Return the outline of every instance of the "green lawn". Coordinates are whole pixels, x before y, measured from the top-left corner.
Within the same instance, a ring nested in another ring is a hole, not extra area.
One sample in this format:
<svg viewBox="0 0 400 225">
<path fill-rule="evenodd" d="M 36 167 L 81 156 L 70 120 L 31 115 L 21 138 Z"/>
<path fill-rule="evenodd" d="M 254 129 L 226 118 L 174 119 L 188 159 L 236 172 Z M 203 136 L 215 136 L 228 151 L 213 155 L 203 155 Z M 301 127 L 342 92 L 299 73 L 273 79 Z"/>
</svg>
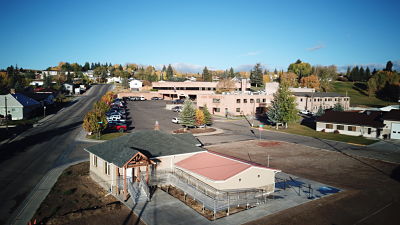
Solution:
<svg viewBox="0 0 400 225">
<path fill-rule="evenodd" d="M 343 94 L 348 94 L 346 95 L 350 97 L 350 102 L 351 106 L 362 106 L 377 107 L 381 107 L 393 104 L 397 104 L 394 102 L 390 102 L 384 101 L 375 97 L 369 97 L 366 91 L 366 89 L 355 86 L 355 82 L 345 82 L 337 81 L 333 83 L 333 90 L 331 91 Z M 356 82 L 362 85 L 365 85 L 365 82 Z"/>
<path fill-rule="evenodd" d="M 376 142 L 377 142 L 377 140 L 373 140 L 362 137 L 345 135 L 330 133 L 319 132 L 306 126 L 305 126 L 298 124 L 290 124 L 288 128 L 288 129 L 281 128 L 280 127 L 278 131 L 283 132 L 300 135 L 312 137 L 321 139 L 325 139 L 343 142 L 355 144 L 366 145 L 372 144 Z M 265 129 L 273 131 L 277 131 L 274 127 L 268 126 L 269 127 L 265 127 Z"/>
<path fill-rule="evenodd" d="M 114 132 L 116 133 L 111 133 L 101 134 L 100 138 L 97 137 L 97 135 L 87 135 L 87 138 L 97 140 L 110 140 L 124 135 L 128 133 Z"/>
</svg>

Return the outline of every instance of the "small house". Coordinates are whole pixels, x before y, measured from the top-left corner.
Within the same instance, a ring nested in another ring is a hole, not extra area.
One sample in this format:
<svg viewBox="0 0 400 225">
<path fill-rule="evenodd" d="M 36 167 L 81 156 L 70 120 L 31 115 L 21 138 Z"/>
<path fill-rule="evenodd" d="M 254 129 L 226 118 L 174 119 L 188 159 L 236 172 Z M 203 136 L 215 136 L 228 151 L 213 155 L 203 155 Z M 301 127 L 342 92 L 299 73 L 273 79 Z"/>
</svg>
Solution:
<svg viewBox="0 0 400 225">
<path fill-rule="evenodd" d="M 139 80 L 132 80 L 130 81 L 129 82 L 129 86 L 131 90 L 136 91 L 140 91 L 143 85 L 143 83 Z"/>
<path fill-rule="evenodd" d="M 7 112 L 7 116 L 12 120 L 20 120 L 25 119 L 30 117 L 34 114 L 35 110 L 39 108 L 41 105 L 39 102 L 31 98 L 19 93 L 14 94 L 0 95 L 0 114 L 3 118 L 4 117 L 6 116 L 6 110 Z"/>
<path fill-rule="evenodd" d="M 383 122 L 385 125 L 383 129 L 383 135 L 386 135 L 386 138 L 393 139 L 400 139 L 400 110 L 393 109 L 383 115 Z"/>
<path fill-rule="evenodd" d="M 326 111 L 325 114 L 316 119 L 316 130 L 326 132 L 337 132 L 341 134 L 356 136 L 360 136 L 376 138 L 380 138 L 383 130 L 384 124 L 382 120 L 382 113 L 376 111 L 354 112 Z"/>
</svg>

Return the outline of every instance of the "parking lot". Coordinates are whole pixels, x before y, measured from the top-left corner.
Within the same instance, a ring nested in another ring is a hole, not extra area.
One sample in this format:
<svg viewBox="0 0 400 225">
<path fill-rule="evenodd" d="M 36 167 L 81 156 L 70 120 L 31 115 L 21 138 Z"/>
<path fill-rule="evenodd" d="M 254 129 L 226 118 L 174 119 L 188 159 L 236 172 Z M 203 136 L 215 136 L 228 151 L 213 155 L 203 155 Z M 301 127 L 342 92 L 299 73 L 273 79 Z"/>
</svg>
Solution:
<svg viewBox="0 0 400 225">
<path fill-rule="evenodd" d="M 147 100 L 145 101 L 127 101 L 127 107 L 130 113 L 129 116 L 132 122 L 130 126 L 130 132 L 133 132 L 137 130 L 150 130 L 154 129 L 155 122 L 158 121 L 161 130 L 167 132 L 171 132 L 180 128 L 181 128 L 181 125 L 172 123 L 171 120 L 174 117 L 178 117 L 179 113 L 170 110 L 164 109 L 167 101 L 161 100 Z"/>
</svg>

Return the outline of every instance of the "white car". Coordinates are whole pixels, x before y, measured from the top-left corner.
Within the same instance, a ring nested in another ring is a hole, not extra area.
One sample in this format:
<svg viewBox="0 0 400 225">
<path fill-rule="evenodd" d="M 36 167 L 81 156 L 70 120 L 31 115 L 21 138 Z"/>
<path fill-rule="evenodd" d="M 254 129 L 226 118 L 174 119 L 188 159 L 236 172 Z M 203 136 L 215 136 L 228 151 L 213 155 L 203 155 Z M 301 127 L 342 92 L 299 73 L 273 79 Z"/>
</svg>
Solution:
<svg viewBox="0 0 400 225">
<path fill-rule="evenodd" d="M 180 122 L 179 118 L 175 117 L 173 118 L 172 118 L 171 122 L 172 120 L 172 124 L 173 123 L 179 124 Z"/>
<path fill-rule="evenodd" d="M 300 114 L 307 115 L 312 115 L 313 113 L 308 110 L 302 110 L 301 109 Z"/>
</svg>

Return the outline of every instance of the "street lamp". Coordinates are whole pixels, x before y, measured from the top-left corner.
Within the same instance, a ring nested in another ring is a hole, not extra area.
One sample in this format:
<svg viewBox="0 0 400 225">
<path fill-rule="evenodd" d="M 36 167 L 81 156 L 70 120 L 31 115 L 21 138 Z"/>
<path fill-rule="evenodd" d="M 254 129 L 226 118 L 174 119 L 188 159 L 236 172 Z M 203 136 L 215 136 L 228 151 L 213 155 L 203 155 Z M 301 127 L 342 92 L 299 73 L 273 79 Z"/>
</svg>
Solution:
<svg viewBox="0 0 400 225">
<path fill-rule="evenodd" d="M 44 119 L 46 116 L 46 106 L 43 106 L 44 112 L 43 110 L 44 114 Z"/>
</svg>

